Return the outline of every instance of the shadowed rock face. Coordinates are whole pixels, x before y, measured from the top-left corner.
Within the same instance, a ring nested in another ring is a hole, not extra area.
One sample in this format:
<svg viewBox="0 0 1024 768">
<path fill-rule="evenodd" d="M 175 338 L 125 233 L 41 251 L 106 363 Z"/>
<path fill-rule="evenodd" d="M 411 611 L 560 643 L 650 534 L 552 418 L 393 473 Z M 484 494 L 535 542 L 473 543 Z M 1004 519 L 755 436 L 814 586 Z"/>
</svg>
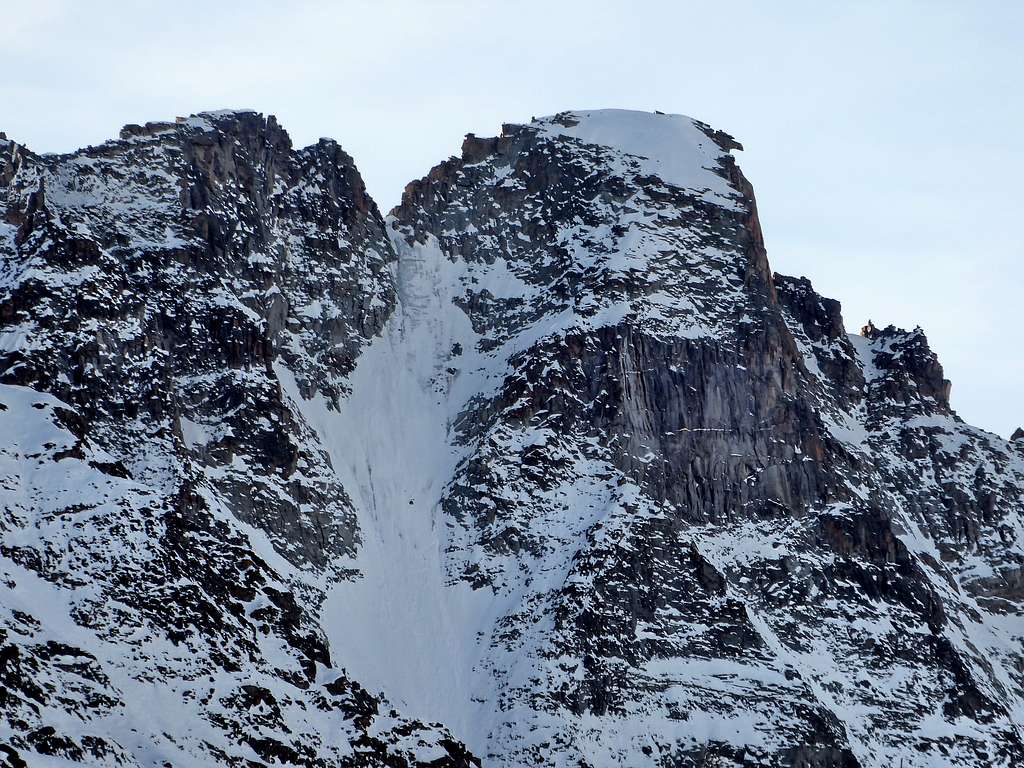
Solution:
<svg viewBox="0 0 1024 768">
<path fill-rule="evenodd" d="M 1008 766 L 1024 761 L 1024 446 L 966 426 L 949 407 L 949 383 L 920 329 L 846 332 L 839 303 L 819 296 L 808 281 L 770 272 L 751 187 L 734 163 L 732 137 L 683 116 L 611 111 L 563 113 L 464 142 L 463 152 L 411 184 L 387 223 L 367 195 L 351 160 L 333 141 L 295 150 L 273 118 L 237 111 L 124 128 L 120 140 L 63 156 L 37 156 L 13 142 L 1 142 L 0 419 L 13 437 L 1 460 L 0 702 L 8 763 L 45 753 L 97 764 L 495 765 Z M 140 720 L 143 702 L 160 716 Z"/>
</svg>

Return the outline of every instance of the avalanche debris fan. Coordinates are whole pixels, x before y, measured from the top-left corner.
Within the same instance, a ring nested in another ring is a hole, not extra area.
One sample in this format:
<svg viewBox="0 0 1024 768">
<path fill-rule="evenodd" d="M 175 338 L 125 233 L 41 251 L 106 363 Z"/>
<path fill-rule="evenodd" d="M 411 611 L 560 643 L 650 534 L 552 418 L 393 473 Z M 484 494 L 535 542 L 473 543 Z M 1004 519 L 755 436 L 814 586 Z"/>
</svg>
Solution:
<svg viewBox="0 0 1024 768">
<path fill-rule="evenodd" d="M 1024 765 L 1024 438 L 1008 441 L 965 424 L 949 407 L 949 385 L 922 332 L 870 326 L 849 335 L 837 302 L 769 268 L 751 187 L 733 161 L 734 139 L 685 116 L 606 110 L 563 113 L 476 138 L 410 186 L 387 218 L 369 197 L 350 157 L 330 139 L 297 150 L 273 117 L 233 110 L 123 128 L 119 139 L 64 155 L 40 155 L 0 136 L 0 766 L 202 766 L 617 766 L 968 767 Z"/>
</svg>

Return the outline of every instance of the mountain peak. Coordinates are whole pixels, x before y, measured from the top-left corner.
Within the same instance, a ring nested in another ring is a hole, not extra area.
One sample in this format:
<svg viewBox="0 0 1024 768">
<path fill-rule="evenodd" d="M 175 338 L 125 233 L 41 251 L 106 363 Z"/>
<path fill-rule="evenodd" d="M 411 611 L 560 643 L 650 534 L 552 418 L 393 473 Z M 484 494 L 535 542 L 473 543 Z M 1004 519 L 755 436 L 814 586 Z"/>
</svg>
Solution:
<svg viewBox="0 0 1024 768">
<path fill-rule="evenodd" d="M 734 198 L 735 192 L 724 178 L 722 163 L 730 148 L 740 147 L 736 142 L 726 143 L 706 125 L 684 115 L 617 109 L 600 109 L 563 112 L 535 119 L 529 125 L 548 137 L 562 137 L 612 150 L 638 164 L 640 172 L 659 178 L 667 184 L 686 189 L 708 190 L 726 199 Z"/>
<path fill-rule="evenodd" d="M 839 303 L 769 269 L 752 190 L 733 161 L 734 139 L 686 116 L 616 110 L 572 111 L 504 127 L 500 137 L 466 137 L 462 152 L 411 184 L 389 220 L 382 220 L 348 155 L 329 139 L 297 150 L 271 115 L 230 109 L 128 128 L 126 138 L 69 154 L 40 157 L 10 145 L 0 152 L 0 493 L 0 755 L 16 766 L 52 758 L 111 765 L 248 765 L 464 767 L 537 765 L 763 765 L 777 768 L 1004 767 L 1023 764 L 1024 460 L 1018 446 L 964 424 L 948 407 L 948 383 L 922 332 L 867 326 L 864 336 L 847 335 Z"/>
</svg>

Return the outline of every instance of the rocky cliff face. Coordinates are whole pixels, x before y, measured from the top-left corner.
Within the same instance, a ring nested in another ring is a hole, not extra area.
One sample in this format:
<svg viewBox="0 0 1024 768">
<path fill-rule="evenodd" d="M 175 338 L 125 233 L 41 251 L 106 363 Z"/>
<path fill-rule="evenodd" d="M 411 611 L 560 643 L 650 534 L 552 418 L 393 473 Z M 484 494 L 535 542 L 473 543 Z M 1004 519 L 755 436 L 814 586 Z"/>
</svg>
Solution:
<svg viewBox="0 0 1024 768">
<path fill-rule="evenodd" d="M 7 764 L 185 765 L 286 763 L 300 765 L 467 764 L 464 750 L 443 730 L 400 718 L 336 667 L 316 615 L 327 583 L 340 576 L 360 537 L 355 512 L 323 449 L 284 392 L 282 377 L 298 392 L 338 402 L 357 354 L 393 310 L 395 294 L 388 262 L 394 257 L 382 220 L 348 157 L 331 141 L 297 151 L 274 121 L 252 113 L 224 113 L 124 129 L 120 140 L 65 156 L 37 156 L 13 142 L 2 143 L 3 221 L 0 226 L 2 344 L 0 414 L 7 440 L 0 453 L 3 490 L 0 599 L 0 702 Z"/>
<path fill-rule="evenodd" d="M 12 437 L 3 452 L 0 663 L 3 753 L 11 766 L 55 758 L 100 764 L 541 765 L 1013 766 L 1024 759 L 1024 446 L 966 426 L 949 407 L 949 385 L 922 332 L 870 326 L 848 336 L 838 302 L 817 295 L 808 281 L 771 274 L 751 188 L 733 161 L 734 139 L 686 117 L 610 110 L 561 114 L 464 142 L 463 152 L 411 184 L 387 222 L 368 198 L 351 160 L 331 141 L 297 151 L 273 119 L 235 111 L 125 129 L 120 140 L 65 156 L 37 156 L 10 141 L 2 144 L 0 417 Z"/>
</svg>

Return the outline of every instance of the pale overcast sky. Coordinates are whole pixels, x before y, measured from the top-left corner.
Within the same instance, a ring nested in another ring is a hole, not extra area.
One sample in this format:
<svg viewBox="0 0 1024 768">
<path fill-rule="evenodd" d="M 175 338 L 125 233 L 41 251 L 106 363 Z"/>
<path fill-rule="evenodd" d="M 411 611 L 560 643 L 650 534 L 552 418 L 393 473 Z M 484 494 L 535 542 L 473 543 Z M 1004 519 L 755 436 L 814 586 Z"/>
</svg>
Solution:
<svg viewBox="0 0 1024 768">
<path fill-rule="evenodd" d="M 116 136 L 119 126 L 223 107 L 249 107 L 277 115 L 298 145 L 331 135 L 353 155 L 382 210 L 396 203 L 405 184 L 459 149 L 463 134 L 494 135 L 502 124 L 573 108 L 619 107 L 685 113 L 734 134 L 747 148 L 738 158 L 756 190 L 772 266 L 779 272 L 809 276 L 820 292 L 842 301 L 848 331 L 866 322 L 924 327 L 953 384 L 952 401 L 964 419 L 1005 436 L 1024 421 L 1024 347 L 1019 340 L 1024 294 L 1021 193 L 1024 188 L 1024 2 L 1000 2 L 625 2 L 424 0 L 420 2 L 81 2 L 77 0 L 0 0 L 0 130 L 37 151 L 65 151 Z"/>
</svg>

